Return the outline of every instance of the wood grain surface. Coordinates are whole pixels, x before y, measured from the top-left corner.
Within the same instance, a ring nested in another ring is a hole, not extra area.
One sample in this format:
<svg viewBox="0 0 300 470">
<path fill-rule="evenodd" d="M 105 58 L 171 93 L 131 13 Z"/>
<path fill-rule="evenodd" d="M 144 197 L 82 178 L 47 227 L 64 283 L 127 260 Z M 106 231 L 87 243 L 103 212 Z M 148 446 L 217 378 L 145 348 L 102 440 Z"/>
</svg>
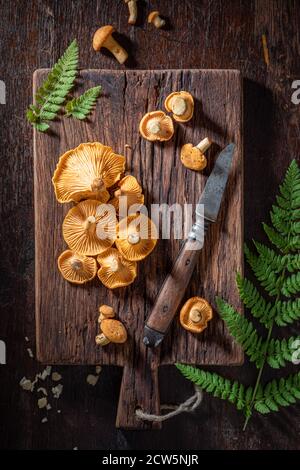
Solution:
<svg viewBox="0 0 300 470">
<path fill-rule="evenodd" d="M 82 68 L 120 69 L 119 65 L 110 55 L 94 52 L 91 45 L 93 32 L 102 24 L 113 24 L 119 31 L 118 39 L 130 54 L 129 68 L 146 69 L 186 68 L 241 69 L 244 83 L 245 239 L 249 244 L 252 238 L 265 241 L 260 222 L 266 220 L 278 186 L 291 159 L 300 156 L 300 107 L 291 102 L 292 82 L 300 78 L 299 47 L 299 3 L 294 0 L 188 0 L 150 1 L 139 0 L 140 12 L 138 25 L 134 27 L 127 25 L 127 7 L 122 0 L 41 0 L 8 2 L 0 0 L 1 13 L 0 24 L 0 79 L 6 83 L 6 105 L 0 105 L 0 139 L 1 281 L 0 285 L 1 303 L 0 338 L 7 343 L 7 366 L 1 366 L 0 409 L 0 447 L 13 449 L 106 449 L 300 449 L 300 407 L 296 405 L 264 418 L 255 413 L 245 433 L 241 432 L 243 417 L 231 404 L 206 396 L 198 410 L 192 414 L 184 414 L 164 423 L 161 431 L 127 432 L 114 428 L 122 371 L 119 367 L 104 367 L 96 387 L 87 386 L 86 376 L 95 371 L 93 366 L 62 366 L 54 368 L 62 374 L 64 389 L 61 398 L 53 401 L 47 424 L 40 424 L 45 412 L 37 408 L 36 395 L 24 392 L 18 384 L 23 375 L 31 378 L 43 368 L 27 355 L 26 348 L 31 347 L 35 355 L 33 164 L 32 130 L 24 118 L 25 109 L 32 101 L 32 72 L 38 68 L 52 66 L 74 37 L 80 44 L 80 64 Z M 162 403 L 179 403 L 193 393 L 193 386 L 172 367 L 160 367 L 159 380 Z M 238 379 L 246 385 L 253 384 L 257 371 L 247 360 L 242 367 L 223 367 L 209 368 L 231 379 Z M 160 31 L 147 24 L 146 16 L 151 9 L 159 9 L 169 20 L 168 28 Z M 269 68 L 264 62 L 261 35 L 266 34 L 270 60 Z M 276 374 L 267 368 L 262 376 L 264 383 Z M 296 371 L 294 365 L 286 373 Z"/>
<path fill-rule="evenodd" d="M 151 352 L 142 343 L 144 323 L 152 308 L 161 286 L 178 253 L 180 240 L 174 240 L 174 216 L 171 221 L 171 239 L 160 239 L 154 252 L 139 265 L 138 279 L 128 288 L 109 291 L 96 278 L 92 283 L 79 287 L 66 282 L 57 270 L 57 257 L 67 247 L 62 237 L 62 222 L 71 205 L 57 203 L 51 182 L 51 177 L 61 154 L 83 142 L 99 140 L 121 154 L 126 153 L 127 170 L 139 180 L 145 194 L 145 204 L 149 211 L 152 204 L 178 204 L 183 208 L 184 203 L 193 204 L 194 210 L 219 150 L 231 141 L 237 145 L 219 220 L 209 230 L 188 290 L 183 300 L 192 295 L 203 295 L 215 308 L 215 296 L 220 295 L 229 300 L 237 309 L 241 308 L 235 284 L 235 273 L 242 270 L 243 218 L 243 173 L 241 131 L 242 94 L 240 74 L 235 71 L 95 71 L 81 71 L 79 80 L 89 86 L 101 85 L 103 93 L 92 116 L 87 123 L 65 118 L 52 126 L 52 132 L 48 135 L 34 132 L 35 211 L 37 354 L 39 361 L 52 364 L 96 364 L 125 366 L 120 399 L 118 425 L 125 427 L 150 427 L 140 421 L 135 424 L 135 409 L 140 406 L 145 412 L 152 413 L 159 411 L 158 395 L 154 398 L 151 382 L 142 380 L 147 368 L 179 361 L 194 364 L 240 364 L 243 357 L 240 349 L 234 342 L 215 312 L 214 318 L 203 335 L 193 335 L 182 329 L 176 320 L 163 345 L 161 357 L 159 351 Z M 194 116 L 188 125 L 177 125 L 173 139 L 165 144 L 154 144 L 141 138 L 138 131 L 138 124 L 145 113 L 157 109 L 163 109 L 164 100 L 173 90 L 187 90 L 193 95 L 196 103 Z M 102 304 L 112 305 L 129 332 L 129 339 L 124 346 L 109 344 L 106 348 L 97 347 L 94 339 L 98 331 L 98 307 Z M 196 144 L 207 136 L 215 143 L 207 155 L 209 163 L 204 174 L 185 169 L 180 160 L 180 151 L 183 144 L 189 142 Z M 34 92 L 47 75 L 47 71 L 36 71 L 34 75 Z M 132 149 L 124 149 L 127 143 Z M 165 222 L 166 215 L 160 219 Z"/>
</svg>

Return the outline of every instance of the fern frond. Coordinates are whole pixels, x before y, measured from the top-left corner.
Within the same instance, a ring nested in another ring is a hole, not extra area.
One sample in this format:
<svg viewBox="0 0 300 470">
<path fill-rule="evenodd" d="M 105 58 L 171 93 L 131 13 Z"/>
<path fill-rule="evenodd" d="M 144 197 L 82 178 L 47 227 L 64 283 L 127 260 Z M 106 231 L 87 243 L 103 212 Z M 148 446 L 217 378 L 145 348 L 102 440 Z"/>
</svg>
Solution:
<svg viewBox="0 0 300 470">
<path fill-rule="evenodd" d="M 69 117 L 71 116 L 77 119 L 82 120 L 88 116 L 92 110 L 101 91 L 101 86 L 98 86 L 91 88 L 78 97 L 74 98 L 66 103 L 65 110 L 66 108 L 66 116 Z"/>
<path fill-rule="evenodd" d="M 277 295 L 279 291 L 278 286 L 278 275 L 274 270 L 271 265 L 264 261 L 264 257 L 254 255 L 245 244 L 244 250 L 247 261 L 251 267 L 256 277 L 260 282 L 260 283 L 269 294 L 269 295 L 273 296 Z"/>
<path fill-rule="evenodd" d="M 300 344 L 300 336 L 298 337 L 291 337 L 287 339 L 281 339 L 283 340 L 275 339 L 271 339 L 268 347 L 267 354 L 267 361 L 270 366 L 277 369 L 286 365 L 286 362 L 292 362 L 292 357 L 295 350 L 295 344 Z"/>
<path fill-rule="evenodd" d="M 262 394 L 259 396 L 257 395 L 255 400 L 254 407 L 257 411 L 263 414 L 266 414 L 272 411 L 278 411 L 281 406 L 285 407 L 293 404 L 300 399 L 300 371 L 297 374 L 291 375 L 286 379 L 281 378 L 279 381 L 273 380 L 266 385 L 263 390 Z"/>
<path fill-rule="evenodd" d="M 275 321 L 278 326 L 285 326 L 291 324 L 295 321 L 300 320 L 300 298 L 294 300 L 282 301 L 277 301 L 276 312 Z"/>
<path fill-rule="evenodd" d="M 278 254 L 273 250 L 265 245 L 254 240 L 253 242 L 259 255 L 260 260 L 265 264 L 271 266 L 275 273 L 279 273 L 283 271 L 286 267 L 288 262 L 288 255 L 284 255 Z"/>
<path fill-rule="evenodd" d="M 216 300 L 218 311 L 221 317 L 225 321 L 230 333 L 237 341 L 241 345 L 248 356 L 251 362 L 255 362 L 258 369 L 261 365 L 264 357 L 264 345 L 261 337 L 259 336 L 252 323 L 243 316 L 242 316 L 230 305 L 220 298 L 216 298 Z"/>
<path fill-rule="evenodd" d="M 287 259 L 287 263 L 286 266 L 288 271 L 292 273 L 292 272 L 296 271 L 300 271 L 300 254 L 296 254 L 294 255 L 288 255 Z"/>
<path fill-rule="evenodd" d="M 282 294 L 286 296 L 286 297 L 290 297 L 300 292 L 300 271 L 294 274 L 293 274 L 285 279 L 284 279 L 281 290 Z"/>
<path fill-rule="evenodd" d="M 256 318 L 264 325 L 268 328 L 270 325 L 276 313 L 276 309 L 272 303 L 265 300 L 261 295 L 252 282 L 244 278 L 242 278 L 240 274 L 237 274 L 236 280 L 240 296 L 244 304 L 250 311 L 255 318 Z"/>
<path fill-rule="evenodd" d="M 280 235 L 277 231 L 264 222 L 263 224 L 263 228 L 271 243 L 275 245 L 281 252 L 285 252 L 287 245 L 286 239 Z"/>
<path fill-rule="evenodd" d="M 213 396 L 223 400 L 227 400 L 236 406 L 238 410 L 243 410 L 245 411 L 252 398 L 253 389 L 250 387 L 246 390 L 243 384 L 241 384 L 237 381 L 233 382 L 215 373 L 208 372 L 194 367 L 182 364 L 175 364 L 178 369 L 183 375 L 186 378 L 199 386 L 205 391 L 212 394 Z"/>
<path fill-rule="evenodd" d="M 29 122 L 38 130 L 43 132 L 49 128 L 48 122 L 54 119 L 57 115 L 68 94 L 72 88 L 77 74 L 78 60 L 78 46 L 75 39 L 68 47 L 62 56 L 53 67 L 47 77 L 38 90 L 35 96 L 35 105 L 31 105 L 28 109 L 26 115 Z"/>
</svg>

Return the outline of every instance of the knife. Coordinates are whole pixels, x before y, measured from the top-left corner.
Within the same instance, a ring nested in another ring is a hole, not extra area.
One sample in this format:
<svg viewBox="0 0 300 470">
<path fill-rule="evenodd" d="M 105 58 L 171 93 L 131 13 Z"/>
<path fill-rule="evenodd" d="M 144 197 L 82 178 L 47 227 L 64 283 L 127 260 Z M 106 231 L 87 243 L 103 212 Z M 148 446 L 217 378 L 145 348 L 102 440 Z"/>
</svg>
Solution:
<svg viewBox="0 0 300 470">
<path fill-rule="evenodd" d="M 204 236 L 208 229 L 210 223 L 214 223 L 217 219 L 231 167 L 235 146 L 232 142 L 224 148 L 219 155 L 212 171 L 207 181 L 196 208 L 196 219 L 187 239 L 184 243 L 176 260 L 171 272 L 166 278 L 163 284 L 151 313 L 145 324 L 143 342 L 146 346 L 153 347 L 157 347 L 162 341 L 174 317 L 188 285 L 197 261 L 199 257 L 199 252 L 203 246 L 204 240 Z M 202 212 L 198 209 L 201 207 L 204 209 Z"/>
</svg>

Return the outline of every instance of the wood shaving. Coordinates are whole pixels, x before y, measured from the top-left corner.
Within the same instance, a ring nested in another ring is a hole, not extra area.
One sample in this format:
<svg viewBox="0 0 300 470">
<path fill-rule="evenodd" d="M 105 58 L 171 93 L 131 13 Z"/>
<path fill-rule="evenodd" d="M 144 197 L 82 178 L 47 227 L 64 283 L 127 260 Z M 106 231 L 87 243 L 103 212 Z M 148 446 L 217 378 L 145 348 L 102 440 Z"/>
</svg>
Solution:
<svg viewBox="0 0 300 470">
<path fill-rule="evenodd" d="M 60 414 L 61 412 L 60 408 L 59 410 L 58 408 L 57 413 Z"/>
<path fill-rule="evenodd" d="M 52 368 L 51 366 L 47 366 L 42 372 L 43 373 L 37 374 L 37 376 L 38 378 L 44 381 L 51 373 Z"/>
<path fill-rule="evenodd" d="M 51 377 L 53 381 L 60 381 L 62 378 L 62 376 L 57 372 L 53 372 Z"/>
<path fill-rule="evenodd" d="M 27 351 L 30 358 L 34 358 L 33 352 L 32 352 L 31 348 L 27 348 Z"/>
<path fill-rule="evenodd" d="M 19 384 L 23 389 L 28 391 L 32 391 L 32 382 L 28 379 L 25 377 L 23 377 L 19 383 Z"/>
<path fill-rule="evenodd" d="M 41 409 L 46 407 L 47 405 L 47 398 L 45 397 L 41 398 L 40 398 L 37 403 L 38 403 L 38 407 Z"/>
<path fill-rule="evenodd" d="M 267 66 L 271 65 L 270 64 L 269 55 L 268 45 L 267 42 L 267 38 L 265 34 L 263 34 L 262 37 L 263 52 L 264 56 L 264 60 Z"/>
<path fill-rule="evenodd" d="M 43 387 L 39 387 L 37 390 L 38 394 L 40 392 L 44 394 L 46 397 L 48 395 L 47 390 Z"/>
<path fill-rule="evenodd" d="M 63 389 L 63 385 L 61 384 L 56 385 L 58 386 L 52 387 L 52 391 L 54 398 L 58 399 L 59 398 L 61 394 Z"/>
<path fill-rule="evenodd" d="M 48 411 L 52 409 L 51 405 L 48 403 L 46 407 L 46 408 Z"/>
<path fill-rule="evenodd" d="M 78 447 L 74 447 L 73 450 L 78 450 Z"/>
<path fill-rule="evenodd" d="M 48 420 L 47 417 L 44 417 L 41 421 L 41 423 L 45 423 L 49 421 Z"/>
<path fill-rule="evenodd" d="M 94 376 L 96 375 L 89 374 L 86 379 L 87 383 L 92 386 L 95 386 L 97 384 L 99 377 L 98 375 Z"/>
<path fill-rule="evenodd" d="M 29 339 L 26 335 L 25 337 L 25 341 L 28 342 L 29 342 Z"/>
<path fill-rule="evenodd" d="M 99 375 L 102 369 L 102 367 L 98 365 L 97 365 L 95 369 L 95 373 L 98 375 Z"/>
</svg>

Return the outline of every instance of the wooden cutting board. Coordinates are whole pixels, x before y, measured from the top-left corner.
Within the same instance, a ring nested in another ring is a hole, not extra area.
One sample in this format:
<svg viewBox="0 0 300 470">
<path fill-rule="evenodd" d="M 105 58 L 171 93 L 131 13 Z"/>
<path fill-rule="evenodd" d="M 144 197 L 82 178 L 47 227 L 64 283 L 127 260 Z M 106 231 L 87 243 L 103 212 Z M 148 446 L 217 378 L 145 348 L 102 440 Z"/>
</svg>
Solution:
<svg viewBox="0 0 300 470">
<path fill-rule="evenodd" d="M 98 141 L 110 146 L 118 153 L 125 154 L 127 161 L 127 171 L 134 175 L 142 185 L 147 207 L 154 203 L 187 203 L 196 204 L 219 150 L 229 142 L 237 143 L 234 161 L 219 219 L 210 229 L 189 287 L 184 299 L 197 295 L 204 296 L 215 308 L 215 295 L 222 296 L 238 309 L 242 310 L 235 285 L 235 273 L 243 270 L 243 178 L 242 133 L 242 84 L 240 73 L 235 70 L 189 70 L 133 71 L 84 70 L 80 74 L 80 91 L 101 84 L 103 92 L 90 119 L 85 122 L 64 118 L 52 124 L 52 131 L 47 134 L 34 133 L 35 217 L 35 270 L 37 354 L 39 360 L 48 364 L 96 364 L 121 366 L 123 371 L 116 426 L 135 429 L 146 429 L 152 426 L 136 418 L 135 411 L 139 407 L 149 413 L 159 413 L 158 366 L 177 362 L 202 365 L 215 364 L 219 365 L 240 364 L 243 360 L 242 351 L 234 342 L 216 313 L 208 328 L 198 337 L 181 329 L 177 317 L 160 349 L 151 351 L 142 344 L 144 322 L 149 313 L 164 279 L 171 268 L 180 246 L 180 240 L 159 240 L 155 251 L 139 265 L 139 276 L 130 287 L 112 291 L 107 290 L 97 279 L 82 287 L 71 285 L 62 278 L 57 268 L 57 258 L 66 247 L 62 234 L 62 222 L 71 205 L 60 205 L 55 198 L 51 179 L 60 155 L 83 142 Z M 185 124 L 175 124 L 176 131 L 172 140 L 163 144 L 142 140 L 138 131 L 139 121 L 146 112 L 162 109 L 165 97 L 174 90 L 187 90 L 195 97 L 195 111 L 193 119 Z M 98 332 L 98 305 L 111 304 L 128 330 L 129 338 L 125 345 L 109 345 L 103 348 L 95 346 L 95 337 Z M 180 147 L 189 142 L 197 145 L 206 135 L 215 143 L 208 152 L 208 166 L 202 174 L 185 169 L 180 160 Z M 47 70 L 37 70 L 34 75 L 34 91 L 47 74 Z M 125 148 L 127 143 L 132 149 Z"/>
</svg>

